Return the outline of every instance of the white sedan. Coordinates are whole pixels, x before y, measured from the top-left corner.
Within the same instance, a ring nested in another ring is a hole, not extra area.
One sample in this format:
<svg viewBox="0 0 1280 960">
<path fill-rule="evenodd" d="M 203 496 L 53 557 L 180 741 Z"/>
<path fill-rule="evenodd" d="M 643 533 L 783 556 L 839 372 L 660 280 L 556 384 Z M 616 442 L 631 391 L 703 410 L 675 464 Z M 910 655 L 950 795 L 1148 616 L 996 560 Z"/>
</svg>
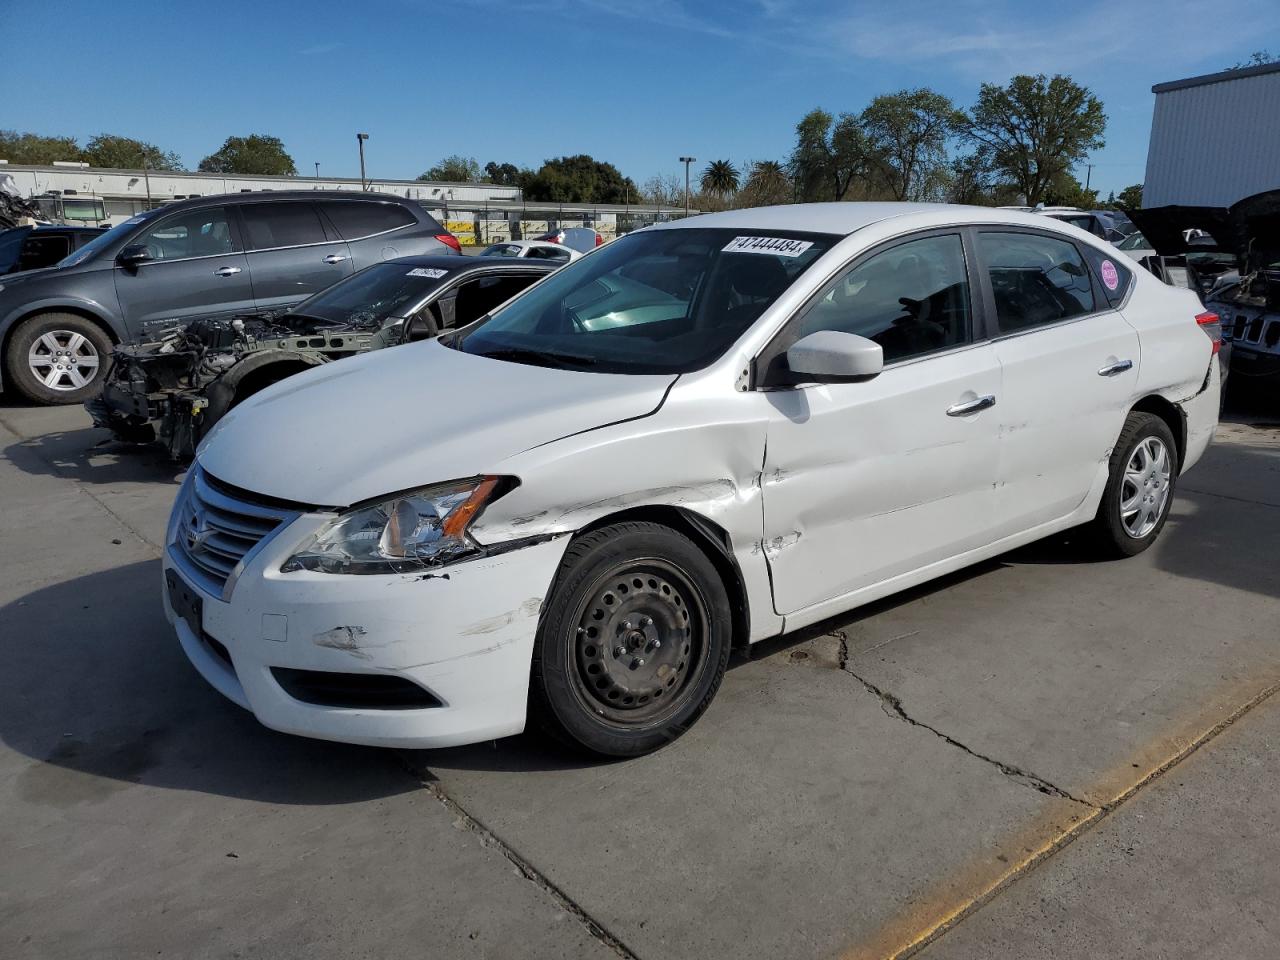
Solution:
<svg viewBox="0 0 1280 960">
<path fill-rule="evenodd" d="M 1193 293 L 1165 285 L 1089 234 L 1036 214 L 938 205 L 839 203 L 752 209 L 691 218 L 638 231 L 552 274 L 476 323 L 433 340 L 324 365 L 266 389 L 230 411 L 205 440 L 179 494 L 167 533 L 164 604 L 187 656 L 214 686 L 274 729 L 339 741 L 414 748 L 454 745 L 519 733 L 531 719 L 574 746 L 608 756 L 640 755 L 678 738 L 712 703 L 732 650 L 803 627 L 1070 527 L 1084 526 L 1104 553 L 1136 555 L 1160 536 L 1177 482 L 1210 445 L 1219 409 L 1218 326 Z"/>
<path fill-rule="evenodd" d="M 548 241 L 524 240 L 513 240 L 492 244 L 478 255 L 484 257 L 523 258 L 540 259 L 563 263 L 567 263 L 580 258 L 583 254 L 565 245 Z"/>
</svg>

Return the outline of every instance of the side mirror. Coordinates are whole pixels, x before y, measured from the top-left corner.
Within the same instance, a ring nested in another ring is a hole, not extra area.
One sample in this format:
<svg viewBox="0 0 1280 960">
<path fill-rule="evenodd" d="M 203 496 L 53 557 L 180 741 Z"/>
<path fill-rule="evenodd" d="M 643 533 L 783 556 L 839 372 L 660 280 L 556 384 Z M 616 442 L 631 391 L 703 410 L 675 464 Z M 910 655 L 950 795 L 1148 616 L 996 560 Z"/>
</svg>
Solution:
<svg viewBox="0 0 1280 960">
<path fill-rule="evenodd" d="M 810 334 L 795 342 L 785 353 L 794 382 L 838 383 L 863 381 L 877 376 L 884 369 L 883 351 L 880 345 L 862 336 L 839 331 L 825 330 Z"/>
<path fill-rule="evenodd" d="M 139 265 L 154 259 L 145 244 L 136 243 L 125 246 L 118 254 L 116 259 L 119 264 L 127 268 L 135 268 Z"/>
</svg>

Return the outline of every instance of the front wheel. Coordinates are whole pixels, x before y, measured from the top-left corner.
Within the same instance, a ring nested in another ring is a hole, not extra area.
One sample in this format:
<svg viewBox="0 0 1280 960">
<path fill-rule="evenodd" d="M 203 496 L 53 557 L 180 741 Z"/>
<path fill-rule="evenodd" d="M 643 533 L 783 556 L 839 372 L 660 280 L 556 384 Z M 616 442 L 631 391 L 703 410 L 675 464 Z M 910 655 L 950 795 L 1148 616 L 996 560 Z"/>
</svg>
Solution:
<svg viewBox="0 0 1280 960">
<path fill-rule="evenodd" d="M 716 568 L 688 538 L 669 528 L 649 522 L 623 522 L 580 536 L 566 551 L 540 627 L 533 656 L 530 695 L 531 713 L 549 733 L 573 746 L 601 755 L 621 757 L 641 755 L 674 740 L 690 727 L 712 701 L 724 675 L 730 655 L 732 620 L 728 599 Z"/>
<path fill-rule="evenodd" d="M 1129 414 L 1110 459 L 1110 475 L 1093 525 L 1095 533 L 1103 548 L 1112 555 L 1133 556 L 1147 549 L 1157 538 L 1168 516 L 1178 472 L 1178 459 L 1176 445 L 1167 424 L 1155 415 L 1139 412 Z"/>
<path fill-rule="evenodd" d="M 10 339 L 5 360 L 9 382 L 28 399 L 43 404 L 69 404 L 82 402 L 99 393 L 102 377 L 111 348 L 111 341 L 105 332 L 94 322 L 76 314 L 53 312 L 29 317 L 18 326 Z"/>
</svg>

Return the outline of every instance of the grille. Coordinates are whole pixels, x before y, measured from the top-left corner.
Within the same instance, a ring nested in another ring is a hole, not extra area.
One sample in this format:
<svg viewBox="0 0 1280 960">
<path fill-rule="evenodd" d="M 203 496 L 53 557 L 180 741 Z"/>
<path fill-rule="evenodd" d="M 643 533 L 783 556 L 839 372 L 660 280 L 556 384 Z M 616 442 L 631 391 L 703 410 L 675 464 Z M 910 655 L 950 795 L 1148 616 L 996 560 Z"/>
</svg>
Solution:
<svg viewBox="0 0 1280 960">
<path fill-rule="evenodd" d="M 192 466 L 193 475 L 177 508 L 178 518 L 174 527 L 172 550 L 186 575 L 207 592 L 224 600 L 228 598 L 243 564 L 275 532 L 297 515 L 276 506 L 272 506 L 231 495 L 197 466 Z"/>
<path fill-rule="evenodd" d="M 1246 339 L 1251 342 L 1257 342 L 1261 336 L 1264 320 L 1263 316 L 1257 316 L 1250 320 L 1246 334 Z"/>
</svg>

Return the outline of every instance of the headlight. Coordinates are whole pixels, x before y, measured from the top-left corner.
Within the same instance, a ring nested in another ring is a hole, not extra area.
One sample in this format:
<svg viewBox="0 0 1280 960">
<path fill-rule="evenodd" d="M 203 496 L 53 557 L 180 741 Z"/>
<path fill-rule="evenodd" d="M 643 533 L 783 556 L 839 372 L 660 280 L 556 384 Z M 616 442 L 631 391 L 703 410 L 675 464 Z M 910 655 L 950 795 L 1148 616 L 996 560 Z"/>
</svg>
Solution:
<svg viewBox="0 0 1280 960">
<path fill-rule="evenodd" d="M 472 520 L 493 494 L 500 478 L 487 477 L 455 483 L 439 485 L 395 496 L 381 502 L 356 509 L 335 518 L 281 566 L 282 573 L 303 570 L 345 574 L 378 574 L 412 572 L 455 561 L 477 552 L 480 548 L 465 532 Z"/>
</svg>

